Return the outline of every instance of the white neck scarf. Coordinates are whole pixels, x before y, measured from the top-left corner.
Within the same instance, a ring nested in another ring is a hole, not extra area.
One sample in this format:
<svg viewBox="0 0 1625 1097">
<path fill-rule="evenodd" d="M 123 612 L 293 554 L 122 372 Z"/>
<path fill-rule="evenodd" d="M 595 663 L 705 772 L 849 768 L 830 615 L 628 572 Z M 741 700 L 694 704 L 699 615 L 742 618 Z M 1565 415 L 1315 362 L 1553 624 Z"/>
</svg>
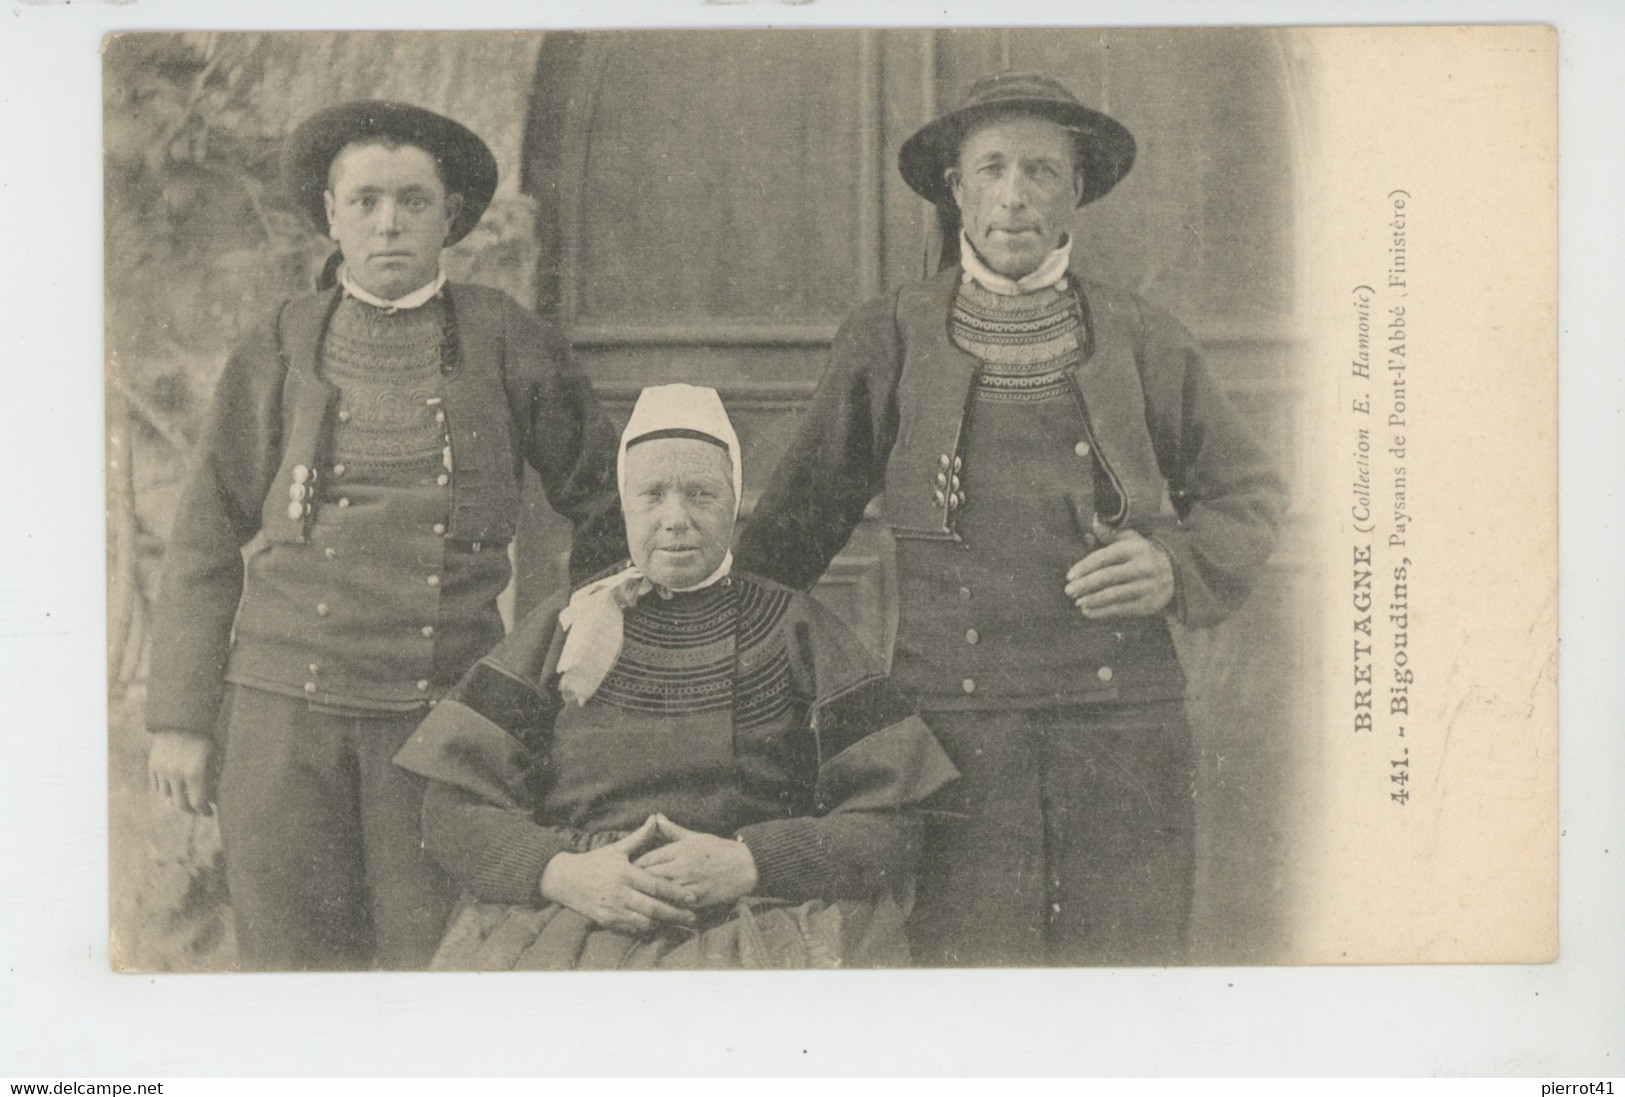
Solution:
<svg viewBox="0 0 1625 1097">
<path fill-rule="evenodd" d="M 1071 244 L 1070 236 L 1065 237 L 1059 246 L 1049 253 L 1037 269 L 1019 279 L 1011 279 L 992 270 L 984 263 L 974 249 L 965 233 L 961 230 L 961 263 L 967 281 L 972 280 L 990 292 L 1004 296 L 1017 296 L 1055 285 L 1063 279 L 1069 267 Z"/>
<path fill-rule="evenodd" d="M 439 270 L 436 278 L 421 288 L 392 301 L 383 299 L 369 292 L 356 283 L 346 265 L 340 268 L 339 282 L 345 293 L 366 304 L 390 311 L 408 310 L 421 307 L 440 293 L 446 281 L 444 269 Z"/>
</svg>

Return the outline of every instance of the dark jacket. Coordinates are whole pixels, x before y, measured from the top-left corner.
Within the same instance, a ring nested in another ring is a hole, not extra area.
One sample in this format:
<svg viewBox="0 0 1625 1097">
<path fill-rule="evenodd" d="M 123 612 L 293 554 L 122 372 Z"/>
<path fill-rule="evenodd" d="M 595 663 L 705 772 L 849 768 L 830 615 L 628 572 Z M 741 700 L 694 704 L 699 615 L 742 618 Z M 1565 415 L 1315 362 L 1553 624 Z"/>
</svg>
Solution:
<svg viewBox="0 0 1625 1097">
<path fill-rule="evenodd" d="M 293 514 L 287 490 L 300 465 L 314 470 L 324 461 L 338 390 L 318 374 L 322 339 L 341 292 L 337 288 L 288 300 L 229 357 L 217 385 L 171 532 L 155 616 L 147 718 L 150 730 L 207 733 L 215 723 L 244 583 L 243 548 L 258 535 L 266 542 L 294 545 L 306 541 L 312 517 L 310 507 Z M 587 574 L 625 554 L 613 484 L 614 431 L 599 412 L 590 385 L 571 365 L 563 336 L 497 290 L 450 283 L 445 290 L 456 338 L 456 358 L 442 385 L 457 463 L 447 540 L 459 545 L 502 546 L 515 535 L 521 473 L 526 462 L 536 469 L 551 505 L 578 528 L 571 568 Z M 290 631 L 309 626 L 290 618 Z"/>
<path fill-rule="evenodd" d="M 1196 341 L 1176 320 L 1133 296 L 1084 279 L 1070 274 L 1084 319 L 1085 335 L 1071 378 L 1101 461 L 1116 494 L 1106 519 L 1143 533 L 1168 549 L 1176 577 L 1173 613 L 1189 626 L 1214 624 L 1238 606 L 1272 549 L 1286 498 L 1285 482 L 1204 367 Z M 952 511 L 935 487 L 937 474 L 959 453 L 978 362 L 949 341 L 949 315 L 963 271 L 955 267 L 861 307 L 844 324 L 833 344 L 829 369 L 744 533 L 738 558 L 743 566 L 802 589 L 813 584 L 847 541 L 871 499 L 884 494 L 883 513 L 897 537 L 955 539 Z"/>
</svg>

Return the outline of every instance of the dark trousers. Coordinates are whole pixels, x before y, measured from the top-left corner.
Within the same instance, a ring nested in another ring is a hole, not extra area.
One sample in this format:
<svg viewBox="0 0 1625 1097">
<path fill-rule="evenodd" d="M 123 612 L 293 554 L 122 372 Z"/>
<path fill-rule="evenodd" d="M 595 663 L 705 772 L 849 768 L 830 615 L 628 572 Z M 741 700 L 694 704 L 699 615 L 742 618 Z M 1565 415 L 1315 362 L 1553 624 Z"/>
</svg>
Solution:
<svg viewBox="0 0 1625 1097">
<path fill-rule="evenodd" d="M 422 713 L 353 716 L 315 710 L 302 700 L 235 685 L 224 712 L 226 747 L 218 804 L 241 967 L 254 970 L 418 969 L 426 967 L 442 936 L 456 893 L 453 883 L 423 851 L 420 834 L 422 781 L 390 761 L 421 720 Z"/>
<path fill-rule="evenodd" d="M 1194 868 L 1194 762 L 1190 734 L 1181 701 L 991 712 L 926 712 L 926 719 L 963 776 L 932 802 L 909 935 L 916 963 L 937 966 L 1024 965 L 1161 965 L 1184 961 Z"/>
</svg>

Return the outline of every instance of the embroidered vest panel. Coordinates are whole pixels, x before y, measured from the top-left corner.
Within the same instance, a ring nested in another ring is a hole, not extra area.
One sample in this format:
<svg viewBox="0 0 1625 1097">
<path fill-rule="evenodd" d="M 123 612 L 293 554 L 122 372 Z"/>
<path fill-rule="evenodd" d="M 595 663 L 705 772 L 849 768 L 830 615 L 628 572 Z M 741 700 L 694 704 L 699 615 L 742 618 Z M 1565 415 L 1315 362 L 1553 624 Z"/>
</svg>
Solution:
<svg viewBox="0 0 1625 1097">
<path fill-rule="evenodd" d="M 507 543 L 515 533 L 522 460 L 514 445 L 515 427 L 504 387 L 505 335 L 500 294 L 482 287 L 446 286 L 448 337 L 447 368 L 441 382 L 444 421 L 451 438 L 455 467 L 451 471 L 452 502 L 447 537 L 460 542 Z M 342 296 L 337 289 L 289 301 L 283 308 L 276 328 L 284 368 L 282 466 L 268 488 L 262 514 L 262 538 L 277 543 L 300 543 L 308 538 L 316 501 L 297 507 L 288 494 L 293 486 L 310 482 L 312 471 L 333 463 L 332 433 L 337 414 L 338 388 L 321 375 L 319 360 L 330 319 Z"/>
</svg>

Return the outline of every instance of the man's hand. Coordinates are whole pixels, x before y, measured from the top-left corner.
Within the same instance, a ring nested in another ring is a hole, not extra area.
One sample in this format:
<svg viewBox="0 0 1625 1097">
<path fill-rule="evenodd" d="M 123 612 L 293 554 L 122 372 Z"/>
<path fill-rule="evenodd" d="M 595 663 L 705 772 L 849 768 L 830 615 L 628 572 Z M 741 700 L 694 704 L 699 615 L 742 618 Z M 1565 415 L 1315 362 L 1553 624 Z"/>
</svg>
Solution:
<svg viewBox="0 0 1625 1097">
<path fill-rule="evenodd" d="M 214 795 L 212 766 L 213 742 L 209 737 L 181 732 L 159 732 L 154 735 L 149 753 L 148 770 L 150 790 L 169 806 L 193 814 L 210 814 Z"/>
<path fill-rule="evenodd" d="M 737 900 L 752 893 L 759 882 L 759 875 L 752 853 L 743 842 L 685 829 L 660 815 L 656 815 L 657 834 L 668 843 L 637 857 L 636 866 L 686 889 L 697 897 L 697 906 L 704 907 L 730 905 Z"/>
<path fill-rule="evenodd" d="M 698 903 L 691 890 L 632 864 L 631 859 L 657 839 L 657 816 L 652 816 L 635 831 L 616 842 L 583 854 L 561 853 L 550 859 L 539 882 L 542 898 L 569 907 L 601 926 L 640 935 L 649 932 L 657 921 L 687 926 L 696 922 L 691 909 Z"/>
<path fill-rule="evenodd" d="M 1175 587 L 1172 563 L 1166 551 L 1134 530 L 1110 530 L 1095 518 L 1094 534 L 1103 544 L 1069 569 L 1064 592 L 1088 619 L 1151 616 L 1161 612 L 1172 599 Z"/>
</svg>

